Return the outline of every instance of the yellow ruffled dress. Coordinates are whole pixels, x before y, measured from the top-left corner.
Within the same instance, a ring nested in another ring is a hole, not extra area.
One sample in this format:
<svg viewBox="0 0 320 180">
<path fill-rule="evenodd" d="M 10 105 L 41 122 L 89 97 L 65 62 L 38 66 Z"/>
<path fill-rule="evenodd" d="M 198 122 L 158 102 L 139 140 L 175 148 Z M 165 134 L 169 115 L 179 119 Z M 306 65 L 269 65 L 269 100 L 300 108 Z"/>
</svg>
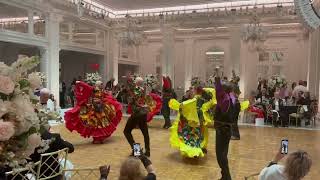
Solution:
<svg viewBox="0 0 320 180">
<path fill-rule="evenodd" d="M 205 91 L 211 94 L 212 98 L 207 102 L 202 105 L 201 110 L 202 110 L 204 119 L 201 126 L 197 111 L 197 100 L 200 96 L 197 96 L 192 99 L 185 101 L 181 103 L 174 99 L 170 100 L 169 107 L 174 110 L 178 111 L 177 117 L 175 121 L 170 129 L 170 140 L 171 146 L 180 150 L 182 156 L 191 158 L 198 157 L 205 157 L 202 149 L 207 147 L 208 141 L 208 127 L 213 121 L 213 116 L 212 111 L 217 103 L 215 89 L 211 88 L 204 88 Z"/>
<path fill-rule="evenodd" d="M 171 99 L 169 103 L 169 107 L 174 110 L 178 111 L 176 119 L 170 129 L 170 143 L 173 148 L 180 150 L 181 155 L 185 157 L 191 158 L 198 157 L 204 157 L 203 149 L 207 147 L 208 141 L 208 126 L 212 123 L 214 119 L 213 114 L 214 108 L 217 103 L 215 89 L 211 88 L 204 88 L 205 91 L 211 94 L 212 97 L 211 100 L 203 104 L 201 108 L 203 114 L 204 120 L 201 128 L 200 122 L 197 111 L 197 99 L 200 96 L 197 96 L 192 99 L 179 103 L 176 99 Z M 241 103 L 241 111 L 246 110 L 249 106 L 249 101 L 245 101 Z"/>
</svg>

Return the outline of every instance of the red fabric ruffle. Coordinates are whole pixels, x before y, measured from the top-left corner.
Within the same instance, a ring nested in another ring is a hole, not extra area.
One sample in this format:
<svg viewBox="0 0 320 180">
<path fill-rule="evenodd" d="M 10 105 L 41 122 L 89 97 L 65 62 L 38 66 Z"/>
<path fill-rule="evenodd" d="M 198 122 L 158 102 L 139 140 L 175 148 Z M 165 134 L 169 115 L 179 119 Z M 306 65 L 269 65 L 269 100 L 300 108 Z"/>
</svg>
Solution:
<svg viewBox="0 0 320 180">
<path fill-rule="evenodd" d="M 256 117 L 254 118 L 264 118 L 264 114 L 263 110 L 262 110 L 259 108 L 254 106 L 250 106 L 248 110 L 249 111 L 255 113 L 256 113 Z"/>
<path fill-rule="evenodd" d="M 154 116 L 160 112 L 161 110 L 162 104 L 162 100 L 160 96 L 154 93 L 149 93 L 149 96 L 151 96 L 153 100 L 154 100 L 156 104 L 155 108 L 150 111 L 147 116 L 147 122 L 151 122 Z M 130 114 L 132 114 L 132 108 L 130 104 L 129 104 L 127 109 L 127 113 Z"/>
<path fill-rule="evenodd" d="M 117 126 L 121 120 L 122 118 L 122 108 L 121 104 L 112 97 L 107 95 L 105 95 L 104 100 L 105 103 L 114 106 L 115 110 L 115 116 L 110 123 L 109 126 L 102 128 L 87 126 L 84 125 L 80 119 L 79 114 L 81 105 L 78 105 L 65 113 L 65 120 L 66 128 L 72 132 L 72 131 L 76 131 L 82 136 L 86 138 L 93 137 L 100 140 L 105 139 L 111 136 L 114 131 L 115 131 Z"/>
<path fill-rule="evenodd" d="M 151 121 L 155 115 L 159 113 L 161 110 L 162 104 L 162 100 L 160 96 L 156 94 L 152 93 L 149 94 L 156 103 L 156 104 L 155 108 L 150 111 L 147 116 L 147 122 L 151 122 Z"/>
</svg>

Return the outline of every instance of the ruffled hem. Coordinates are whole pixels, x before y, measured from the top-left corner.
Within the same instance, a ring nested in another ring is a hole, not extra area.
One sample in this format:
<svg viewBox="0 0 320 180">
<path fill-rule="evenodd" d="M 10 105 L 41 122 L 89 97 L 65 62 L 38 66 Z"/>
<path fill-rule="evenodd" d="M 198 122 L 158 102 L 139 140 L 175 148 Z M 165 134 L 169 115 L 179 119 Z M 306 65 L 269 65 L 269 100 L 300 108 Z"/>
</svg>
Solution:
<svg viewBox="0 0 320 180">
<path fill-rule="evenodd" d="M 161 111 L 162 103 L 161 97 L 159 95 L 152 93 L 148 94 L 151 96 L 156 103 L 156 105 L 154 109 L 150 112 L 148 114 L 147 118 L 147 122 L 151 122 L 151 121 L 155 115 L 156 115 Z"/>
<path fill-rule="evenodd" d="M 178 128 L 180 119 L 179 115 L 176 120 L 173 124 L 170 129 L 170 143 L 172 147 L 178 149 L 180 152 L 182 156 L 190 158 L 200 157 L 204 157 L 205 153 L 204 155 L 202 148 L 206 148 L 208 139 L 208 134 L 206 129 L 204 136 L 205 137 L 202 143 L 201 144 L 201 148 L 195 147 L 190 146 L 184 143 L 179 137 L 178 132 Z"/>
<path fill-rule="evenodd" d="M 156 94 L 152 93 L 150 93 L 149 96 L 151 96 L 154 101 L 155 101 L 156 105 L 154 109 L 147 114 L 147 122 L 151 122 L 154 116 L 158 114 L 161 110 L 162 105 L 162 101 L 160 96 Z M 132 109 L 131 105 L 128 105 L 127 112 L 128 114 L 132 114 Z"/>
<path fill-rule="evenodd" d="M 122 113 L 121 108 L 122 110 L 121 104 L 118 102 L 113 98 L 109 96 L 106 96 L 104 100 L 106 104 L 110 104 L 110 105 L 114 106 L 116 112 L 115 116 L 107 127 L 103 128 L 85 126 L 81 121 L 79 117 L 80 107 L 81 106 L 76 106 L 76 107 L 70 110 L 65 113 L 65 120 L 66 128 L 72 132 L 72 131 L 76 131 L 83 137 L 87 138 L 92 137 L 100 139 L 104 139 L 110 137 L 115 130 L 122 118 Z"/>
</svg>

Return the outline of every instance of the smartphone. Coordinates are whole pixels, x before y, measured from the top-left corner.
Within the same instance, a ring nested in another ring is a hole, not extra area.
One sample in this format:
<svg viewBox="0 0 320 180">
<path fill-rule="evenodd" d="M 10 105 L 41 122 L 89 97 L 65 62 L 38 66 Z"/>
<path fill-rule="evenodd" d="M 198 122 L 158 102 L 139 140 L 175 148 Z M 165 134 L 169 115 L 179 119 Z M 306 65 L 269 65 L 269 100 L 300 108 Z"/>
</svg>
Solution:
<svg viewBox="0 0 320 180">
<path fill-rule="evenodd" d="M 283 139 L 281 142 L 281 154 L 288 154 L 288 140 L 287 139 Z"/>
<path fill-rule="evenodd" d="M 139 143 L 135 143 L 133 146 L 134 156 L 136 157 L 141 156 L 141 147 Z"/>
</svg>

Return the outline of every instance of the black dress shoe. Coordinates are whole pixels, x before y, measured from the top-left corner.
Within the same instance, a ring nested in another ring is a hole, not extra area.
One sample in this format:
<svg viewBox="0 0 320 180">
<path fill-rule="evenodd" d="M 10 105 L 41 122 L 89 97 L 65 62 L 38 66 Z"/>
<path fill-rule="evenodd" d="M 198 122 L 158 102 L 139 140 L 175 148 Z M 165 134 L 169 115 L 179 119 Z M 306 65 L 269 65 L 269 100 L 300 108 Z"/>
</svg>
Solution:
<svg viewBox="0 0 320 180">
<path fill-rule="evenodd" d="M 240 140 L 240 137 L 233 136 L 232 135 L 230 139 L 233 140 Z"/>
</svg>

